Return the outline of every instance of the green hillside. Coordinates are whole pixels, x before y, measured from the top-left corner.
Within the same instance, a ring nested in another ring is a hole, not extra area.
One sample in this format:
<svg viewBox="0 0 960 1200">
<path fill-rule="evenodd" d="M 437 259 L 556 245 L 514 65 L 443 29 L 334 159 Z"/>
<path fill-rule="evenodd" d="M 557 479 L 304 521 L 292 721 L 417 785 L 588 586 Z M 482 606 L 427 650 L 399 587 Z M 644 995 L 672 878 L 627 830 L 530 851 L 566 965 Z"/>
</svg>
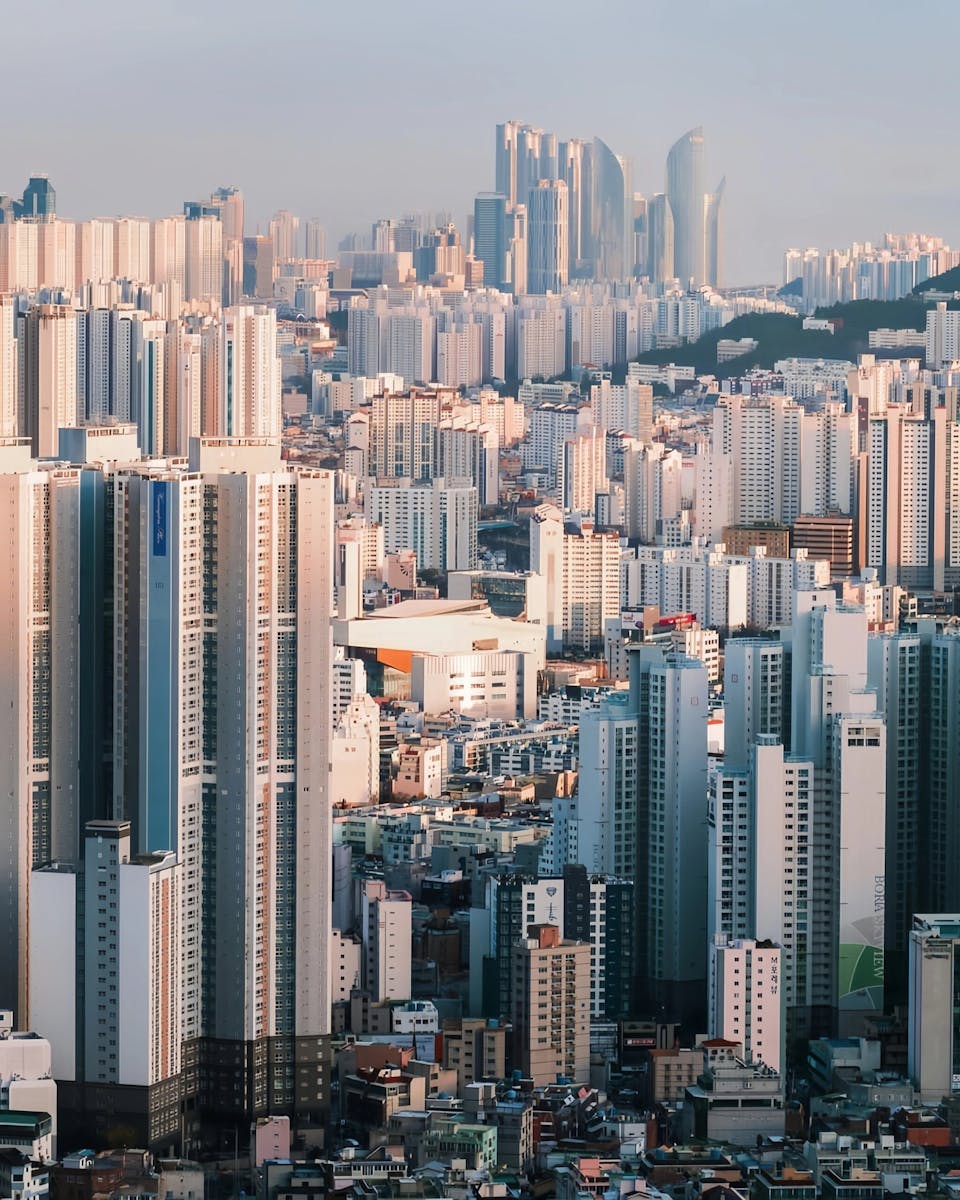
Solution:
<svg viewBox="0 0 960 1200">
<path fill-rule="evenodd" d="M 693 365 L 698 374 L 738 374 L 753 367 L 772 368 L 777 360 L 793 357 L 847 359 L 855 363 L 859 354 L 869 352 L 868 331 L 880 328 L 923 330 L 926 326 L 926 309 L 933 305 L 918 294 L 894 301 L 859 301 L 818 309 L 814 315 L 842 321 L 834 334 L 802 329 L 802 317 L 783 314 L 751 314 L 740 317 L 718 330 L 709 332 L 696 342 L 672 349 L 650 351 L 637 357 L 640 363 Z M 757 339 L 757 349 L 717 368 L 716 343 L 721 339 L 739 339 L 744 337 Z M 927 283 L 948 289 L 943 282 L 954 273 L 948 272 Z"/>
<path fill-rule="evenodd" d="M 913 290 L 913 294 L 918 295 L 928 291 L 935 290 L 946 292 L 960 291 L 960 267 L 956 267 L 928 279 L 917 285 Z"/>
</svg>

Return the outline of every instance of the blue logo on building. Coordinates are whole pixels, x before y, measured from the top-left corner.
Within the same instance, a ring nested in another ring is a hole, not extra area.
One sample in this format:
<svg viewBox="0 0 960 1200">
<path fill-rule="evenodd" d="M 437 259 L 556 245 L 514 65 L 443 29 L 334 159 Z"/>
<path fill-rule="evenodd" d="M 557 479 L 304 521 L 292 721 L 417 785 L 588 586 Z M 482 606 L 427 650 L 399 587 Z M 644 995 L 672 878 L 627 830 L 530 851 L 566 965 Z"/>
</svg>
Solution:
<svg viewBox="0 0 960 1200">
<path fill-rule="evenodd" d="M 166 557 L 167 551 L 167 495 L 168 483 L 164 481 L 153 481 L 153 555 Z"/>
</svg>

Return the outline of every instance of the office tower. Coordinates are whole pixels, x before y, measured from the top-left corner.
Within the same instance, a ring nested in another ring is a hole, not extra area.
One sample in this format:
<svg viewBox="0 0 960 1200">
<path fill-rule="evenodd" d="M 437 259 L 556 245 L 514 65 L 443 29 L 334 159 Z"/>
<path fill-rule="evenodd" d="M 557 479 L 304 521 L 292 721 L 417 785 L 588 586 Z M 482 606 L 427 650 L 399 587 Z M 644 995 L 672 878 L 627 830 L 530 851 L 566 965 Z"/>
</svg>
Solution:
<svg viewBox="0 0 960 1200">
<path fill-rule="evenodd" d="M 27 939 L 31 868 L 54 858 L 75 859 L 78 850 L 80 817 L 78 766 L 80 755 L 78 700 L 78 537 L 79 475 L 75 470 L 38 471 L 27 443 L 7 438 L 0 447 L 0 517 L 4 529 L 0 633 L 3 691 L 8 709 L 0 726 L 0 795 L 0 838 L 7 849 L 0 871 L 0 1007 L 16 1010 L 24 1024 L 29 1024 L 29 961 Z"/>
<path fill-rule="evenodd" d="M 326 232 L 321 222 L 317 219 L 310 219 L 305 222 L 304 229 L 304 254 L 307 259 L 326 260 Z"/>
<path fill-rule="evenodd" d="M 496 161 L 495 190 L 506 197 L 509 204 L 514 205 L 542 180 L 553 180 L 558 178 L 558 144 L 555 135 L 512 120 L 496 127 Z"/>
<path fill-rule="evenodd" d="M 591 199 L 591 218 L 593 273 L 595 279 L 624 280 L 630 277 L 633 268 L 632 203 L 633 195 L 630 164 L 623 156 L 617 155 L 598 137 L 592 142 Z"/>
<path fill-rule="evenodd" d="M 922 642 L 919 636 L 904 633 L 871 635 L 868 640 L 868 684 L 877 694 L 879 709 L 886 723 L 886 838 L 885 889 L 885 985 L 889 992 L 887 1004 L 905 1002 L 907 987 L 907 948 L 913 914 L 921 908 L 920 881 L 925 874 L 920 844 L 925 772 L 934 763 L 926 744 L 937 739 L 937 730 L 951 721 L 949 714 L 938 711 L 932 722 L 922 716 Z M 935 779 L 938 773 L 935 767 L 931 773 Z"/>
<path fill-rule="evenodd" d="M 566 285 L 569 275 L 568 240 L 569 234 L 566 185 L 562 180 L 544 179 L 529 191 L 527 206 L 529 219 L 527 289 L 532 294 L 558 293 Z"/>
<path fill-rule="evenodd" d="M 184 299 L 189 302 L 204 304 L 220 304 L 223 286 L 223 228 L 219 216 L 204 212 L 196 216 L 188 216 L 185 225 L 184 272 Z"/>
<path fill-rule="evenodd" d="M 705 282 L 715 288 L 720 287 L 723 271 L 722 246 L 722 203 L 726 185 L 723 177 L 714 192 L 705 196 Z"/>
<path fill-rule="evenodd" d="M 528 268 L 528 216 L 526 204 L 516 204 L 507 208 L 506 225 L 507 267 L 507 276 L 504 289 L 516 296 L 525 294 L 527 290 Z"/>
<path fill-rule="evenodd" d="M 474 255 L 483 262 L 483 275 L 485 286 L 493 288 L 501 288 L 508 282 L 507 269 L 507 198 L 500 193 L 481 193 L 474 200 Z"/>
<path fill-rule="evenodd" d="M 591 145 L 579 139 L 572 139 L 558 143 L 558 175 L 568 186 L 569 235 L 568 244 L 571 277 L 581 277 L 590 265 L 587 260 L 592 241 L 591 218 L 591 197 L 589 193 Z"/>
<path fill-rule="evenodd" d="M 783 1026 L 780 947 L 771 942 L 758 942 L 753 939 L 727 939 L 720 937 L 710 945 L 711 961 L 710 1036 L 742 1044 L 745 1061 L 764 1064 L 779 1073 L 783 1064 Z"/>
<path fill-rule="evenodd" d="M 18 345 L 16 337 L 16 323 L 17 311 L 15 299 L 10 296 L 0 296 L 0 438 L 4 439 L 17 437 L 20 433 L 20 415 L 18 403 Z"/>
<path fill-rule="evenodd" d="M 276 276 L 276 259 L 273 239 L 268 236 L 245 237 L 243 241 L 243 279 L 242 290 L 244 295 L 264 299 L 272 299 L 274 280 Z"/>
<path fill-rule="evenodd" d="M 30 177 L 28 183 L 23 192 L 21 202 L 14 205 L 15 216 L 20 218 L 25 217 L 34 217 L 44 219 L 50 219 L 56 216 L 56 192 L 46 175 L 35 175 Z"/>
<path fill-rule="evenodd" d="M 31 438 L 32 453 L 37 457 L 53 457 L 57 451 L 59 428 L 77 425 L 79 418 L 77 383 L 77 312 L 66 305 L 42 304 L 31 307 L 23 319 L 23 370 L 21 385 L 25 418 L 24 432 Z"/>
<path fill-rule="evenodd" d="M 276 310 L 260 306 L 242 305 L 224 309 L 221 323 L 220 346 L 220 404 L 216 432 L 222 436 L 279 438 L 282 428 L 280 362 L 277 350 Z"/>
<path fill-rule="evenodd" d="M 440 476 L 427 483 L 404 480 L 393 486 L 372 486 L 368 489 L 366 515 L 369 521 L 383 526 L 385 551 L 390 554 L 406 548 L 413 551 L 419 569 L 446 571 L 475 569 L 477 561 L 477 489 L 471 485 L 447 485 Z"/>
<path fill-rule="evenodd" d="M 464 248 L 461 242 L 459 233 L 451 223 L 444 228 L 435 230 L 424 236 L 420 244 L 413 252 L 417 278 L 425 282 L 435 277 L 464 276 Z"/>
<path fill-rule="evenodd" d="M 914 915 L 909 940 L 908 1073 L 924 1104 L 936 1104 L 957 1091 L 960 1084 L 960 1017 L 956 1002 L 960 981 L 958 966 L 960 959 L 960 920 L 955 914 L 920 914 Z"/>
<path fill-rule="evenodd" d="M 514 982 L 513 993 L 514 1060 L 519 1070 L 537 1086 L 555 1083 L 560 1076 L 574 1084 L 588 1080 L 590 1064 L 589 1041 L 590 1019 L 590 947 L 588 943 L 561 939 L 558 925 L 529 925 L 526 936 L 515 943 L 512 954 Z"/>
<path fill-rule="evenodd" d="M 408 892 L 390 889 L 380 880 L 364 880 L 361 896 L 361 928 L 363 951 L 363 986 L 374 1002 L 409 999 L 411 994 L 411 974 L 410 951 L 411 942 L 412 898 Z"/>
<path fill-rule="evenodd" d="M 496 128 L 495 155 L 495 185 L 497 193 L 504 195 L 509 203 L 515 203 L 517 198 L 516 157 L 516 136 L 520 125 L 516 122 L 511 121 L 503 124 L 498 124 Z"/>
<path fill-rule="evenodd" d="M 705 257 L 705 215 L 703 173 L 703 130 L 699 127 L 689 131 L 672 146 L 667 159 L 666 194 L 673 221 L 674 243 L 674 272 L 683 287 L 698 287 L 706 282 Z"/>
<path fill-rule="evenodd" d="M 211 196 L 211 204 L 218 209 L 223 227 L 223 236 L 225 241 L 242 241 L 244 234 L 244 202 L 242 192 L 235 186 L 221 186 L 214 191 Z"/>
<path fill-rule="evenodd" d="M 275 258 L 277 262 L 288 261 L 300 257 L 299 249 L 300 233 L 300 219 L 294 214 L 286 210 L 280 210 L 274 214 L 269 226 L 269 234 L 273 242 Z"/>
<path fill-rule="evenodd" d="M 90 1117 L 103 1137 L 118 1119 L 127 1119 L 146 1145 L 174 1147 L 179 1139 L 182 1030 L 180 892 L 183 874 L 173 851 L 138 856 L 133 848 L 129 821 L 99 820 L 85 825 L 81 864 L 55 863 L 34 870 L 31 882 L 35 902 L 30 915 L 31 960 L 36 964 L 31 983 L 31 1002 L 39 1019 L 57 1040 L 58 1081 L 65 1120 L 61 1136 L 74 1140 L 90 1129 Z M 55 960 L 48 957 L 52 946 L 58 950 Z"/>
</svg>

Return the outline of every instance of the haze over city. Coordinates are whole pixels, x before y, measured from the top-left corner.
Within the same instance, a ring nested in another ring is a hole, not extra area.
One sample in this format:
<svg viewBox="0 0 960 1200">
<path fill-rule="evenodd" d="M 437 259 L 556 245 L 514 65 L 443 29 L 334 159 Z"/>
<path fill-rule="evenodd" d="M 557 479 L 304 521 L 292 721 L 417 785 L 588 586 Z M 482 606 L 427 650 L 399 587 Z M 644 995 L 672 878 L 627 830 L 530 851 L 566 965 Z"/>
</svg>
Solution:
<svg viewBox="0 0 960 1200">
<path fill-rule="evenodd" d="M 7 121 L 0 136 L 0 1200 L 858 1200 L 960 1200 L 960 185 L 952 72 L 938 61 L 960 33 L 954 4 L 709 2 L 255 3 L 54 1 L 0 13 Z"/>
<path fill-rule="evenodd" d="M 4 131 L 0 190 L 40 169 L 55 179 L 62 213 L 76 219 L 130 213 L 158 216 L 221 182 L 235 183 L 245 193 L 250 230 L 282 206 L 325 223 L 331 243 L 379 217 L 410 211 L 448 211 L 460 225 L 479 191 L 493 187 L 493 125 L 514 118 L 571 137 L 600 138 L 631 159 L 636 190 L 661 191 L 665 153 L 685 129 L 704 125 L 710 184 L 725 174 L 726 283 L 777 282 L 782 251 L 789 245 L 840 246 L 910 227 L 960 241 L 952 79 L 936 62 L 936 47 L 950 44 L 960 30 L 960 15 L 950 0 L 925 4 L 916 63 L 904 51 L 910 12 L 892 0 L 790 5 L 750 0 L 688 4 L 612 2 L 584 8 L 564 0 L 518 4 L 494 0 L 479 9 L 440 3 L 337 5 L 294 0 L 281 8 L 245 0 L 228 5 L 169 0 L 146 8 L 102 0 L 91 6 L 57 0 L 6 12 L 5 86 L 11 102 Z"/>
</svg>

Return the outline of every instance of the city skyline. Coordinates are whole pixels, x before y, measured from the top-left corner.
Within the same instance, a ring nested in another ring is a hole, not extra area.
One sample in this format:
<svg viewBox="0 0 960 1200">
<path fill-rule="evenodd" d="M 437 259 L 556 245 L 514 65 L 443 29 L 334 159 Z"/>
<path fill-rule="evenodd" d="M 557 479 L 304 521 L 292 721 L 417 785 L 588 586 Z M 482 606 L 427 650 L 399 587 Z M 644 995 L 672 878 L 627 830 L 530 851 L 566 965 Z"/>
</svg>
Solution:
<svg viewBox="0 0 960 1200">
<path fill-rule="evenodd" d="M 946 80 L 933 77 L 921 93 L 882 88 L 852 64 L 888 53 L 885 5 L 855 3 L 829 10 L 830 36 L 809 5 L 802 16 L 753 3 L 697 5 L 696 37 L 661 4 L 607 6 L 594 23 L 594 43 L 604 85 L 599 88 L 564 10 L 533 3 L 519 11 L 494 3 L 483 25 L 450 15 L 429 0 L 418 7 L 425 36 L 413 37 L 396 11 L 379 5 L 377 39 L 367 39 L 350 14 L 294 4 L 289 22 L 301 35 L 281 42 L 282 87 L 265 86 L 261 38 L 252 34 L 257 7 L 243 2 L 229 25 L 175 0 L 153 15 L 125 16 L 113 0 L 100 0 L 107 34 L 94 40 L 87 15 L 59 2 L 44 26 L 28 11 L 6 18 L 22 51 L 11 64 L 11 91 L 32 94 L 5 138 L 3 190 L 10 191 L 37 169 L 48 172 L 59 191 L 61 212 L 77 219 L 119 211 L 157 216 L 225 181 L 244 190 L 252 228 L 264 230 L 277 207 L 323 221 L 332 247 L 341 236 L 387 214 L 449 209 L 460 226 L 477 192 L 492 190 L 491 128 L 511 118 L 585 138 L 599 137 L 631 161 L 637 191 L 661 192 L 667 151 L 684 130 L 704 125 L 709 187 L 725 173 L 726 278 L 730 284 L 777 281 L 781 254 L 788 245 L 842 245 L 908 226 L 960 240 L 951 198 L 956 170 L 939 150 L 950 141 Z M 424 88 L 390 88 L 387 109 L 363 78 L 388 78 L 391 68 L 424 80 Z M 43 52 L 60 84 L 39 95 L 22 69 Z M 487 64 L 488 87 L 462 85 L 465 46 L 472 61 Z M 568 61 L 562 86 L 544 94 L 540 64 Z M 165 94 L 167 122 L 157 122 L 151 96 L 175 79 L 179 85 Z M 959 20 L 946 3 L 933 5 L 944 33 Z M 922 172 L 904 171 L 900 149 L 907 139 Z M 714 44 L 736 44 L 743 53 L 716 63 Z M 231 97 L 212 120 L 202 102 L 220 95 Z M 89 105 L 109 105 L 110 120 L 91 121 Z M 86 99 L 66 112 L 62 99 L 73 94 Z M 146 101 L 118 107 L 117 94 Z M 523 59 L 524 45 L 538 46 L 536 57 Z M 511 38 L 497 37 L 509 15 Z M 804 70 L 791 69 L 787 48 Z M 622 36 L 635 24 L 638 40 Z"/>
</svg>

